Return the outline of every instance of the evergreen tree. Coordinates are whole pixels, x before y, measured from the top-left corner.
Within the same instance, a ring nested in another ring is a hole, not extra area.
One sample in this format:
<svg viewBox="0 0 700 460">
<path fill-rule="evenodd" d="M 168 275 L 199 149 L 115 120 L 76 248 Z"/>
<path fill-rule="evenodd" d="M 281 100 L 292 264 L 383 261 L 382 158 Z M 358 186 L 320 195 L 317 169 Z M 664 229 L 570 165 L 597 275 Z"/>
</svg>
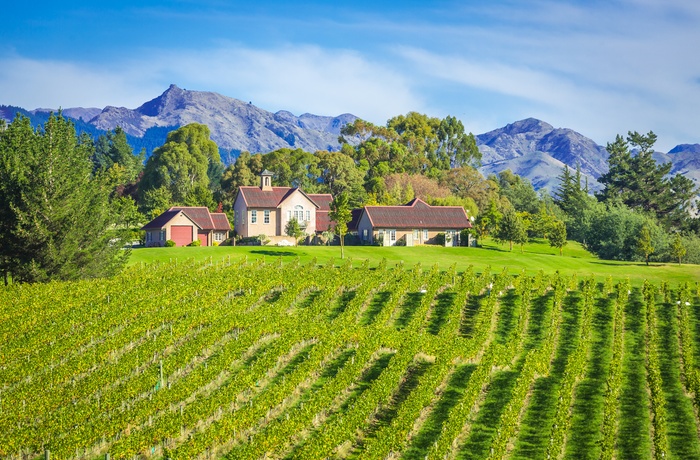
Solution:
<svg viewBox="0 0 700 460">
<path fill-rule="evenodd" d="M 129 253 L 120 249 L 120 234 L 115 233 L 116 215 L 109 203 L 110 189 L 102 174 L 93 175 L 93 143 L 80 143 L 73 125 L 60 114 L 50 115 L 43 127 L 34 131 L 26 118 L 19 117 L 0 133 L 0 186 L 2 190 L 0 252 L 5 280 L 11 275 L 14 281 L 33 282 L 60 279 L 66 280 L 110 275 L 123 266 Z"/>
</svg>

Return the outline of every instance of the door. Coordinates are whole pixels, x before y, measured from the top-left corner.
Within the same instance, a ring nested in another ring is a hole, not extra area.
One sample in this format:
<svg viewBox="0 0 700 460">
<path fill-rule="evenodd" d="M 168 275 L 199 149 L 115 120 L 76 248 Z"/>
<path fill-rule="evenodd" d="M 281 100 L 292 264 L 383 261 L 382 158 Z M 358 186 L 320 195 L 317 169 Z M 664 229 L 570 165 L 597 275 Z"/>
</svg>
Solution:
<svg viewBox="0 0 700 460">
<path fill-rule="evenodd" d="M 192 226 L 173 225 L 171 228 L 171 238 L 176 244 L 176 246 L 186 246 L 193 241 L 192 236 Z"/>
<path fill-rule="evenodd" d="M 201 246 L 208 246 L 208 234 L 207 232 L 199 231 L 198 234 L 198 239 L 200 240 L 201 244 Z"/>
</svg>

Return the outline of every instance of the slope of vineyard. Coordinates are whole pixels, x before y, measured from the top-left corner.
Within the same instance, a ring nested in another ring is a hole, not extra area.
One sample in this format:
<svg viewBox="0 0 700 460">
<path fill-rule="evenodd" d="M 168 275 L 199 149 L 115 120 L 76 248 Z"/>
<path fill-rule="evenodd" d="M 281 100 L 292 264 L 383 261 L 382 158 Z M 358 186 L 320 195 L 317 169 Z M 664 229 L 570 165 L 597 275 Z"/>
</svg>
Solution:
<svg viewBox="0 0 700 460">
<path fill-rule="evenodd" d="M 51 458 L 228 458 L 232 459 L 399 458 L 411 459 L 478 458 L 700 458 L 700 301 L 697 284 L 631 286 L 627 280 L 599 281 L 555 274 L 516 275 L 501 271 L 411 266 L 343 266 L 291 263 L 268 260 L 139 264 L 113 279 L 0 287 L 0 458 L 37 458 L 49 451 Z"/>
</svg>

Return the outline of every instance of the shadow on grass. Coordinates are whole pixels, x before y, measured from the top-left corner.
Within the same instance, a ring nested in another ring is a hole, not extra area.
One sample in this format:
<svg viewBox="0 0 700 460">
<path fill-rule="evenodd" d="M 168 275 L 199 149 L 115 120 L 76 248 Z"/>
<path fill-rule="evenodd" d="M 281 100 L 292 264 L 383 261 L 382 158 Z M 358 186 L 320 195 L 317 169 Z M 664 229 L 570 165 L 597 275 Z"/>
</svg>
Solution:
<svg viewBox="0 0 700 460">
<path fill-rule="evenodd" d="M 249 252 L 252 254 L 258 254 L 267 256 L 278 257 L 282 257 L 299 256 L 302 254 L 289 251 L 282 250 L 278 251 L 270 249 L 271 250 L 254 250 Z"/>
</svg>

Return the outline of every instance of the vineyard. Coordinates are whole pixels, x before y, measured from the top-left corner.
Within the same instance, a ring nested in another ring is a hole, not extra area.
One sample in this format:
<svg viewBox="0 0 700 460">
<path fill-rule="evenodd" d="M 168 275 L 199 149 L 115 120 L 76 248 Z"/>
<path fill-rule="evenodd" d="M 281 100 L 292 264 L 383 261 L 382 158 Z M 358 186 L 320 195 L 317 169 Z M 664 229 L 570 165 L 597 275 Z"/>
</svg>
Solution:
<svg viewBox="0 0 700 460">
<path fill-rule="evenodd" d="M 329 458 L 412 459 L 475 458 L 547 459 L 700 458 L 700 305 L 698 284 L 650 284 L 632 288 L 627 280 L 597 280 L 541 273 L 533 276 L 494 271 L 382 264 L 286 263 L 271 258 L 253 261 L 177 262 L 134 266 L 119 277 L 89 281 L 0 287 L 0 458 L 25 458 L 147 458 L 314 459 Z"/>
</svg>

